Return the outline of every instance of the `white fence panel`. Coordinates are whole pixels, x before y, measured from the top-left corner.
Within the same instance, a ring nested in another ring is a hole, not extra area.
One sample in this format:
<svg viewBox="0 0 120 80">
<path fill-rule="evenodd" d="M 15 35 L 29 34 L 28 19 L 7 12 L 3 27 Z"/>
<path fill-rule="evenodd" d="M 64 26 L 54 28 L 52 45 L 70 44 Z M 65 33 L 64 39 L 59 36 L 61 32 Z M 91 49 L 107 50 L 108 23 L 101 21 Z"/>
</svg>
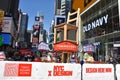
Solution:
<svg viewBox="0 0 120 80">
<path fill-rule="evenodd" d="M 4 61 L 0 61 L 0 80 L 80 80 L 81 78 L 81 65 L 79 64 L 60 63 L 48 63 L 32 62 L 12 62 Z"/>
<path fill-rule="evenodd" d="M 85 64 L 84 63 L 83 67 L 82 71 L 83 70 L 82 74 L 83 80 L 114 80 L 114 66 L 111 64 Z"/>
<path fill-rule="evenodd" d="M 117 64 L 116 67 L 116 74 L 117 80 L 120 80 L 120 64 Z"/>
</svg>

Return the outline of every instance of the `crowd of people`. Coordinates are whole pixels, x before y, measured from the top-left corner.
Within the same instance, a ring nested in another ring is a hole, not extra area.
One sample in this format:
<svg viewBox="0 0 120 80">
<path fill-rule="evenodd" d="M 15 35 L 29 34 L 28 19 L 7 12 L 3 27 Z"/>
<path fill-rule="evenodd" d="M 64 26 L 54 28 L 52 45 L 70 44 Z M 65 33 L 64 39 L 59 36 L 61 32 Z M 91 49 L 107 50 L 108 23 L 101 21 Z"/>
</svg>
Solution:
<svg viewBox="0 0 120 80">
<path fill-rule="evenodd" d="M 4 49 L 5 59 L 3 60 L 8 61 L 22 61 L 37 62 L 52 62 L 61 63 L 61 57 L 60 56 L 56 56 L 56 58 L 53 57 L 52 53 L 46 52 L 44 52 L 44 54 L 47 54 L 44 56 L 40 54 L 43 54 L 43 52 L 42 53 L 38 51 L 33 52 L 29 51 L 28 53 L 22 53 L 18 50 L 11 49 L 9 46 L 5 51 Z M 82 58 L 83 59 L 75 59 L 75 56 L 71 56 L 70 61 L 70 63 L 78 63 L 82 64 L 87 63 L 94 63 L 95 61 L 93 57 L 93 56 L 90 55 L 86 53 L 85 52 Z M 112 57 L 111 55 L 108 60 L 105 62 L 103 63 L 115 64 L 120 63 L 120 60 L 117 59 Z"/>
</svg>

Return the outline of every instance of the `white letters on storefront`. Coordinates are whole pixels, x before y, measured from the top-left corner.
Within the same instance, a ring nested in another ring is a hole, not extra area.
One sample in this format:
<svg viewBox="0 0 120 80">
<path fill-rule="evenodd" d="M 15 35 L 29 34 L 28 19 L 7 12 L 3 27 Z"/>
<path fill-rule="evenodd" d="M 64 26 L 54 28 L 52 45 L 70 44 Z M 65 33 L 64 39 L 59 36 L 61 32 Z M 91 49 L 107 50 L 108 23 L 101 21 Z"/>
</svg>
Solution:
<svg viewBox="0 0 120 80">
<path fill-rule="evenodd" d="M 90 30 L 103 25 L 103 24 L 107 24 L 108 20 L 108 14 L 104 16 L 88 24 L 84 26 L 83 27 L 83 32 L 86 32 Z"/>
</svg>

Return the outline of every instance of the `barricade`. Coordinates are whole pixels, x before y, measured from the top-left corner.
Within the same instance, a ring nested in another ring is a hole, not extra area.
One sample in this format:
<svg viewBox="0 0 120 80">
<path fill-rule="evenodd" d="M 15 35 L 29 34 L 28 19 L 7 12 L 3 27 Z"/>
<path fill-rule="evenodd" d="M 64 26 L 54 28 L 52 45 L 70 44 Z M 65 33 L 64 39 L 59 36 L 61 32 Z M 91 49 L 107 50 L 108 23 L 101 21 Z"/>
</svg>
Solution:
<svg viewBox="0 0 120 80">
<path fill-rule="evenodd" d="M 117 64 L 116 67 L 116 76 L 117 80 L 120 80 L 120 64 Z"/>
<path fill-rule="evenodd" d="M 24 62 L 8 61 L 0 61 L 0 80 L 120 80 L 120 64 L 118 64 L 114 66 L 111 64 L 83 64 L 83 66 L 82 66 L 79 64 L 72 63 L 74 64 L 68 63 L 50 63 L 34 62 Z"/>
<path fill-rule="evenodd" d="M 79 64 L 61 63 L 49 63 L 33 62 L 16 62 L 4 61 L 0 61 L 0 80 L 81 80 L 81 65 Z"/>
</svg>

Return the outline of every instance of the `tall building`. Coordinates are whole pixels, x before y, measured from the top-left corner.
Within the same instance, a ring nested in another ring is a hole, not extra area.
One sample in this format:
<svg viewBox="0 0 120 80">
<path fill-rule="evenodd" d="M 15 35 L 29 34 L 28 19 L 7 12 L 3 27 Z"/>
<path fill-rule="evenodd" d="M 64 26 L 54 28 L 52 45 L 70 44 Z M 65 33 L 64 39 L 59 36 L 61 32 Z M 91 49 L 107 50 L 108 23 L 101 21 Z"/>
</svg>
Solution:
<svg viewBox="0 0 120 80">
<path fill-rule="evenodd" d="M 5 44 L 6 45 L 10 45 L 11 47 L 13 43 L 12 40 L 13 42 L 16 38 L 15 35 L 16 37 L 16 32 L 17 30 L 14 23 L 13 18 L 14 17 L 4 17 L 3 23 L 1 24 L 3 24 L 1 33 L 0 34 L 3 34 L 2 39 L 3 37 L 3 41 L 2 44 L 4 45 Z M 6 42 L 7 42 L 7 43 L 6 44 Z"/>
<path fill-rule="evenodd" d="M 51 23 L 49 30 L 48 37 L 49 48 L 52 52 L 53 49 L 53 45 L 54 35 L 54 20 L 52 20 Z"/>
<path fill-rule="evenodd" d="M 4 20 L 2 24 L 3 25 L 2 28 L 1 34 L 9 35 L 8 34 L 10 35 L 10 38 L 7 37 L 6 39 L 9 38 L 7 39 L 11 41 L 9 42 L 8 43 L 12 44 L 9 46 L 14 46 L 15 45 L 16 37 L 17 28 L 18 26 L 17 27 L 19 17 L 18 19 L 18 12 L 19 0 L 0 0 L 0 10 L 3 10 L 4 12 Z"/>
<path fill-rule="evenodd" d="M 54 9 L 55 7 L 54 11 L 54 15 L 60 15 L 61 11 L 61 0 L 55 0 L 55 4 L 54 4 L 55 6 Z"/>
<path fill-rule="evenodd" d="M 44 28 L 43 19 L 44 21 L 44 16 L 42 14 L 38 13 L 37 14 L 35 17 L 35 21 L 33 25 L 33 30 L 32 43 L 32 47 L 36 47 L 37 48 L 40 42 L 45 42 L 46 44 L 47 40 L 47 35 L 48 35 L 46 30 Z"/>
<path fill-rule="evenodd" d="M 18 13 L 19 1 L 20 0 L 0 0 L 0 9 L 3 9 L 5 12 L 5 16 L 13 16 L 14 19 L 16 19 Z"/>
<path fill-rule="evenodd" d="M 49 30 L 49 33 L 54 33 L 54 20 L 52 20 L 51 23 Z"/>
<path fill-rule="evenodd" d="M 27 46 L 27 38 L 26 40 L 27 36 L 26 34 L 27 34 L 28 20 L 28 14 L 27 13 L 23 13 L 21 12 L 20 22 L 19 33 L 18 31 L 19 36 L 18 41 L 19 39 L 19 44 L 21 45 L 18 45 L 22 48 L 26 48 Z"/>
<path fill-rule="evenodd" d="M 33 30 L 27 30 L 27 35 L 26 39 L 28 47 L 31 48 L 32 46 L 32 36 Z"/>
<path fill-rule="evenodd" d="M 71 11 L 71 6 L 72 0 L 55 0 L 55 9 L 54 10 L 55 14 L 53 15 L 62 15 L 67 17 L 68 12 Z"/>
<path fill-rule="evenodd" d="M 71 11 L 71 6 L 72 0 L 61 0 L 61 13 L 59 14 L 64 15 L 67 17 L 69 11 Z"/>
</svg>

